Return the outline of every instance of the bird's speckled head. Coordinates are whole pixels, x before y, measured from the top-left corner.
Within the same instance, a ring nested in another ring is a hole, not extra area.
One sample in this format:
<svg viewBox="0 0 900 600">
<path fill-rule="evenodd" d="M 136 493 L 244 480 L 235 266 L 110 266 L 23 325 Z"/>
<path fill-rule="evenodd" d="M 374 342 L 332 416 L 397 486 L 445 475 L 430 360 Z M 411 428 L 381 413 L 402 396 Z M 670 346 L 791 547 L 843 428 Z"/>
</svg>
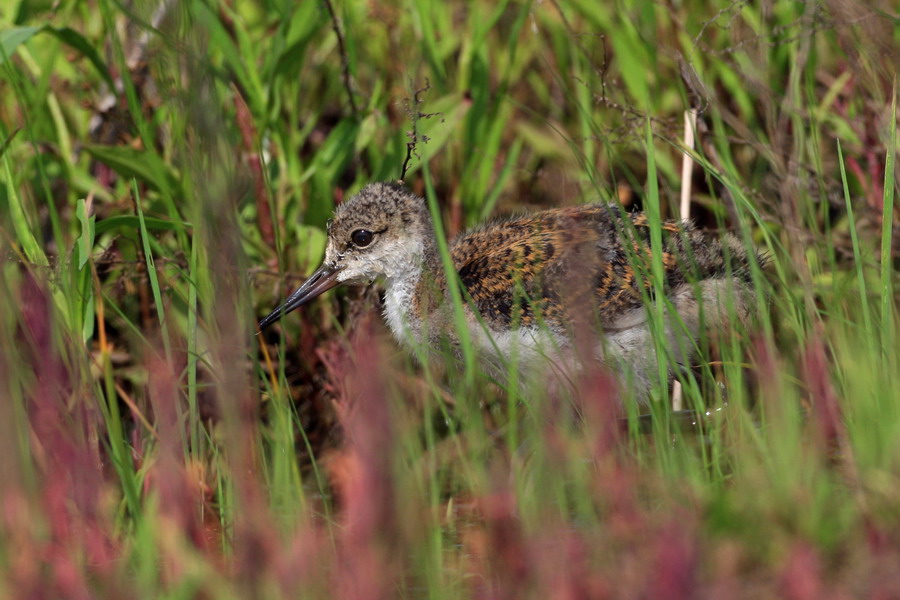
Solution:
<svg viewBox="0 0 900 600">
<path fill-rule="evenodd" d="M 425 239 L 433 235 L 431 221 L 424 201 L 399 184 L 391 183 L 374 183 L 367 186 L 337 208 L 333 220 L 329 222 L 327 243 L 324 263 L 338 272 L 337 280 L 342 283 L 368 283 L 379 277 L 395 277 L 413 267 L 420 268 Z"/>
<path fill-rule="evenodd" d="M 399 183 L 374 183 L 366 186 L 361 191 L 339 206 L 328 226 L 328 237 L 323 265 L 278 308 L 259 323 L 262 329 L 336 285 L 369 283 L 380 277 L 392 280 L 415 277 L 421 268 L 427 251 L 434 243 L 433 227 L 425 202 Z"/>
</svg>

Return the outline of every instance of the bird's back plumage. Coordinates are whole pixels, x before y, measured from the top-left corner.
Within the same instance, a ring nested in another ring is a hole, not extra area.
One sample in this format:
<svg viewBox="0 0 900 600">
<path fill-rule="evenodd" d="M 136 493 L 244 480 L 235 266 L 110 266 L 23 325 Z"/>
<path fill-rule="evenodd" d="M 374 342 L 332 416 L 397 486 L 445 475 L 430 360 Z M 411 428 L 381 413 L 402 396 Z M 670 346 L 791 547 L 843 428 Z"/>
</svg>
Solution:
<svg viewBox="0 0 900 600">
<path fill-rule="evenodd" d="M 622 317 L 642 306 L 642 289 L 651 294 L 652 257 L 649 221 L 644 213 L 624 214 L 618 207 L 592 204 L 546 211 L 492 223 L 458 237 L 451 245 L 451 255 L 459 276 L 473 303 L 487 324 L 495 328 L 528 327 L 541 320 L 551 327 L 560 328 L 572 322 L 572 310 L 593 311 L 603 330 L 615 330 Z M 686 282 L 730 275 L 741 278 L 749 277 L 748 255 L 742 244 L 731 236 L 724 238 L 725 244 L 689 223 L 669 221 L 662 223 L 662 261 L 665 290 L 673 290 Z"/>
</svg>

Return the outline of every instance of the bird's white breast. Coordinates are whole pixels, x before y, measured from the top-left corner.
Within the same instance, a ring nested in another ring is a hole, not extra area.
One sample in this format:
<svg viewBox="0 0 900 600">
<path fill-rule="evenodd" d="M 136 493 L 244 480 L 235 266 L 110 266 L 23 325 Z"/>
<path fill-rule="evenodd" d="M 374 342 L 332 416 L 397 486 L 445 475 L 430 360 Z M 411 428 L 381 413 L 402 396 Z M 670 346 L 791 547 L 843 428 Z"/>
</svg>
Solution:
<svg viewBox="0 0 900 600">
<path fill-rule="evenodd" d="M 474 323 L 471 328 L 473 341 L 482 354 L 502 360 L 515 361 L 523 365 L 533 365 L 556 356 L 567 345 L 565 340 L 554 334 L 548 328 L 526 327 L 497 331 L 487 331 L 478 323 Z"/>
</svg>

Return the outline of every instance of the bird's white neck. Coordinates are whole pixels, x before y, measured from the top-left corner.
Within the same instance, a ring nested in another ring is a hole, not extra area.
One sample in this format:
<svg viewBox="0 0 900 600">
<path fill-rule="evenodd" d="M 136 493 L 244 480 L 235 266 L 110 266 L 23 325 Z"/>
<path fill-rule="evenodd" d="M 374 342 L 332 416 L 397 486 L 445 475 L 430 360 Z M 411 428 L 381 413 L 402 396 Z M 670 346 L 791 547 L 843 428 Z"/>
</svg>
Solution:
<svg viewBox="0 0 900 600">
<path fill-rule="evenodd" d="M 421 320 L 414 309 L 416 303 L 415 294 L 421 275 L 421 267 L 414 267 L 385 279 L 384 315 L 390 329 L 397 340 L 405 344 L 411 341 L 420 341 Z"/>
<path fill-rule="evenodd" d="M 384 311 L 385 318 L 395 338 L 402 343 L 427 343 L 430 336 L 428 329 L 441 326 L 438 322 L 433 322 L 437 316 L 436 309 L 444 302 L 442 296 L 446 290 L 444 273 L 437 254 L 436 244 L 433 239 L 416 240 L 414 248 L 405 248 L 405 252 L 397 254 L 405 259 L 395 262 L 385 276 L 385 288 Z"/>
</svg>

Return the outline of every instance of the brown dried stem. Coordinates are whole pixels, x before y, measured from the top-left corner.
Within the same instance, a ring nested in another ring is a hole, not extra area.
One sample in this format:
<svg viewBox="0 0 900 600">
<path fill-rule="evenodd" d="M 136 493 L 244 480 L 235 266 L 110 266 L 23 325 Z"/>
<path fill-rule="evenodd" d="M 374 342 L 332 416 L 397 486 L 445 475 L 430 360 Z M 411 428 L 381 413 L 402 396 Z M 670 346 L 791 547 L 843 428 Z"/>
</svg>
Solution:
<svg viewBox="0 0 900 600">
<path fill-rule="evenodd" d="M 349 99 L 352 112 L 355 117 L 358 113 L 358 109 L 355 100 L 349 66 L 349 60 L 345 44 L 343 33 L 331 0 L 323 0 L 328 11 L 332 22 L 332 27 L 337 38 L 339 51 L 341 58 L 342 79 Z"/>
</svg>

